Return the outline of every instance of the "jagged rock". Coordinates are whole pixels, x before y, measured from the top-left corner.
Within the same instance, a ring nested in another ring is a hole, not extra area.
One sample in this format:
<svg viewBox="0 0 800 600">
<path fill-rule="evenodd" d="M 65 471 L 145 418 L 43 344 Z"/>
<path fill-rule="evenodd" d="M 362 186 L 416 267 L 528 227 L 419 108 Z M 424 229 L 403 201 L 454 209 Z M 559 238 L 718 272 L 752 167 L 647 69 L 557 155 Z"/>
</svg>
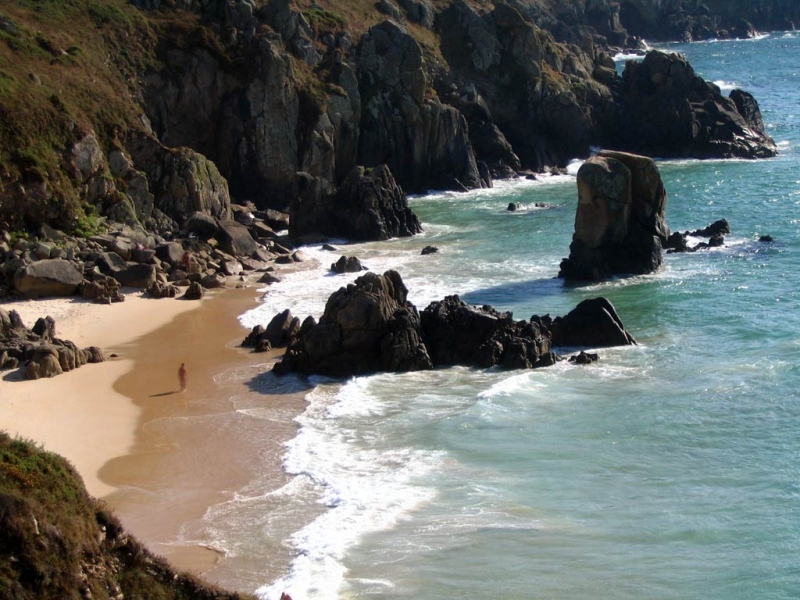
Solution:
<svg viewBox="0 0 800 600">
<path fill-rule="evenodd" d="M 158 245 L 155 249 L 155 254 L 158 259 L 171 265 L 173 265 L 180 262 L 184 254 L 184 247 L 178 242 L 166 242 Z M 215 229 L 216 232 L 216 223 L 214 223 Z"/>
<path fill-rule="evenodd" d="M 263 336 L 265 332 L 265 328 L 261 325 L 256 325 L 241 343 L 241 347 L 255 347 Z"/>
<path fill-rule="evenodd" d="M 74 178 L 83 183 L 99 172 L 105 166 L 105 157 L 101 148 L 93 132 L 86 135 L 71 146 L 66 155 L 66 161 L 72 172 Z"/>
<path fill-rule="evenodd" d="M 421 255 L 427 255 L 436 253 L 439 251 L 438 247 L 432 246 L 426 246 L 421 250 Z"/>
<path fill-rule="evenodd" d="M 694 252 L 714 247 L 718 247 L 724 245 L 724 235 L 729 234 L 731 230 L 727 220 L 721 219 L 704 228 L 695 230 L 690 232 L 688 231 L 682 233 L 676 232 L 671 235 L 664 246 L 671 253 Z M 710 238 L 708 242 L 702 242 L 690 247 L 687 238 L 688 236 L 695 237 L 705 237 Z"/>
<path fill-rule="evenodd" d="M 113 277 L 123 285 L 121 286 L 131 287 L 139 289 L 147 289 L 151 287 L 156 279 L 156 270 L 154 265 L 140 264 L 129 264 L 124 270 L 120 270 L 114 273 Z"/>
<path fill-rule="evenodd" d="M 184 222 L 188 216 L 198 210 L 217 219 L 230 219 L 230 196 L 227 182 L 213 162 L 203 155 L 187 147 L 167 148 L 154 139 L 141 135 L 129 140 L 126 147 L 136 165 L 144 171 L 150 184 L 150 192 L 154 197 L 154 210 L 158 210 L 180 223 Z M 151 215 L 141 215 L 142 219 L 149 218 Z"/>
<path fill-rule="evenodd" d="M 419 335 L 419 316 L 416 310 L 407 300 L 407 291 L 398 273 L 389 270 L 383 275 L 368 273 L 358 278 L 355 283 L 339 290 L 330 297 L 319 323 L 304 323 L 300 335 L 287 352 L 282 362 L 276 365 L 276 373 L 283 373 L 292 370 L 308 373 L 319 373 L 338 376 L 385 371 L 398 372 L 431 368 L 432 364 Z"/>
<path fill-rule="evenodd" d="M 331 265 L 331 271 L 339 274 L 359 272 L 366 269 L 357 257 L 351 257 L 341 256 L 339 260 Z"/>
<path fill-rule="evenodd" d="M 56 348 L 50 345 L 42 344 L 34 351 L 25 369 L 25 379 L 30 380 L 53 377 L 64 372 L 61 366 Z"/>
<path fill-rule="evenodd" d="M 570 248 L 570 257 L 562 261 L 559 277 L 572 280 L 600 280 L 616 274 L 634 274 L 649 273 L 658 269 L 662 262 L 662 242 L 666 243 L 670 233 L 665 220 L 666 193 L 655 163 L 649 158 L 617 152 L 603 151 L 583 164 L 578 173 L 578 204 L 575 221 L 575 231 Z"/>
<path fill-rule="evenodd" d="M 276 231 L 288 230 L 290 217 L 288 213 L 267 209 L 268 210 L 257 211 L 254 213 L 256 217 L 262 219 L 267 226 Z"/>
<path fill-rule="evenodd" d="M 149 297 L 158 299 L 163 298 L 175 298 L 178 294 L 178 289 L 175 285 L 167 284 L 157 281 L 148 288 L 147 293 Z"/>
<path fill-rule="evenodd" d="M 555 344 L 592 346 L 627 345 L 636 343 L 625 330 L 612 305 L 604 298 L 585 301 L 567 316 L 554 319 L 534 316 L 528 321 L 515 321 L 510 313 L 500 313 L 489 306 L 479 307 L 468 306 L 455 295 L 430 304 L 420 315 L 412 304 L 407 301 L 407 291 L 398 273 L 389 270 L 383 275 L 368 273 L 331 295 L 319 324 L 309 317 L 290 337 L 288 349 L 282 361 L 275 366 L 276 375 L 294 371 L 340 376 L 347 376 L 382 371 L 398 372 L 454 365 L 512 368 L 534 368 L 554 364 L 558 358 L 550 349 Z M 266 336 L 262 329 L 254 329 L 247 341 L 252 344 Z M 278 323 L 285 324 L 292 317 L 288 310 L 275 318 Z"/>
<path fill-rule="evenodd" d="M 580 365 L 584 365 L 591 364 L 599 360 L 599 355 L 596 353 L 587 353 L 582 350 L 579 354 L 571 356 L 568 361 Z"/>
<path fill-rule="evenodd" d="M 47 259 L 28 264 L 17 269 L 14 273 L 14 287 L 23 294 L 39 296 L 70 296 L 76 292 L 83 279 L 82 275 L 72 262 L 61 259 Z"/>
<path fill-rule="evenodd" d="M 199 211 L 192 212 L 184 223 L 184 228 L 188 234 L 194 234 L 198 237 L 203 240 L 209 239 L 215 235 L 219 228 L 217 221 L 209 215 Z"/>
<path fill-rule="evenodd" d="M 242 341 L 241 346 L 253 348 L 255 353 L 266 352 L 272 349 L 272 345 L 266 335 L 266 331 L 262 325 L 256 325 L 244 340 Z"/>
<path fill-rule="evenodd" d="M 717 87 L 696 75 L 692 67 L 682 55 L 651 50 L 642 61 L 628 61 L 623 74 L 625 86 L 619 107 L 620 115 L 624 115 L 615 130 L 617 146 L 650 156 L 707 158 L 716 157 L 765 158 L 777 155 L 777 147 L 759 122 L 760 112 L 754 98 L 748 94 L 740 93 L 733 95 L 747 115 L 740 114 L 736 100 L 723 97 Z"/>
<path fill-rule="evenodd" d="M 205 292 L 203 287 L 199 282 L 192 281 L 187 288 L 183 296 L 184 299 L 189 300 L 199 300 L 203 298 Z"/>
<path fill-rule="evenodd" d="M 636 344 L 635 340 L 626 330 L 613 305 L 606 298 L 595 298 L 582 301 L 578 306 L 563 317 L 558 317 L 546 324 L 552 335 L 553 346 L 560 347 L 590 347 L 594 348 L 631 345 Z"/>
<path fill-rule="evenodd" d="M 268 341 L 272 347 L 280 347 L 284 346 L 296 335 L 300 328 L 301 323 L 298 317 L 294 317 L 289 309 L 287 309 L 273 318 L 267 326 L 262 337 Z"/>
<path fill-rule="evenodd" d="M 87 279 L 83 281 L 80 290 L 81 295 L 84 299 L 91 300 L 97 303 L 107 303 L 124 301 L 124 295 L 123 297 L 120 290 L 121 284 L 116 279 L 93 270 L 91 273 L 87 274 Z"/>
<path fill-rule="evenodd" d="M 432 303 L 421 313 L 423 338 L 434 365 L 439 366 L 461 365 L 487 367 L 498 365 L 508 368 L 528 368 L 552 365 L 556 359 L 550 350 L 550 340 L 547 333 L 538 323 L 513 320 L 511 313 L 501 313 L 488 306 L 480 307 L 467 306 L 458 296 L 449 296 L 443 300 Z"/>
<path fill-rule="evenodd" d="M 389 17 L 399 23 L 401 23 L 405 20 L 399 8 L 390 0 L 379 0 L 376 5 L 376 9 L 381 13 Z"/>
<path fill-rule="evenodd" d="M 695 237 L 703 237 L 710 238 L 715 236 L 731 234 L 731 230 L 729 222 L 725 219 L 721 219 L 704 228 L 695 230 L 691 232 L 685 232 L 685 235 Z"/>
<path fill-rule="evenodd" d="M 56 336 L 55 325 L 55 321 L 52 317 L 48 316 L 46 317 L 37 319 L 37 320 L 32 329 L 31 328 L 32 333 L 36 335 L 44 341 L 48 341 L 53 340 Z"/>
<path fill-rule="evenodd" d="M 514 153 L 512 146 L 496 124 L 483 120 L 470 123 L 470 140 L 473 146 L 477 159 L 486 163 L 492 176 L 496 178 L 506 178 L 512 175 L 521 168 L 520 158 Z"/>
<path fill-rule="evenodd" d="M 221 266 L 221 270 L 224 275 L 231 276 L 235 276 L 240 274 L 243 270 L 243 266 L 241 262 L 234 260 L 224 260 Z"/>
<path fill-rule="evenodd" d="M 419 24 L 426 28 L 433 29 L 435 14 L 433 8 L 427 0 L 397 0 L 397 4 L 405 11 L 409 21 Z"/>
<path fill-rule="evenodd" d="M 259 283 L 264 283 L 270 285 L 282 281 L 277 277 L 270 273 L 264 273 L 258 280 Z"/>
<path fill-rule="evenodd" d="M 221 273 L 215 273 L 204 277 L 200 280 L 200 284 L 207 289 L 213 289 L 222 288 L 226 287 L 227 283 L 225 275 Z"/>
<path fill-rule="evenodd" d="M 740 89 L 735 89 L 730 92 L 729 97 L 734 103 L 738 112 L 742 117 L 750 128 L 754 130 L 762 133 L 766 131 L 759 106 L 752 94 Z"/>
<path fill-rule="evenodd" d="M 362 111 L 357 163 L 372 168 L 386 163 L 403 189 L 420 192 L 431 188 L 446 189 L 479 188 L 481 183 L 473 150 L 469 140 L 466 119 L 454 107 L 444 105 L 432 98 L 426 98 L 427 78 L 423 65 L 421 48 L 411 35 L 391 20 L 373 27 L 362 37 L 357 50 L 357 62 Z"/>
<path fill-rule="evenodd" d="M 246 227 L 236 221 L 230 220 L 223 220 L 218 222 L 218 230 L 215 235 L 216 240 L 218 241 L 222 250 L 233 256 L 251 256 L 257 251 L 257 246 L 255 241 Z"/>
<path fill-rule="evenodd" d="M 338 192 L 323 198 L 299 196 L 291 206 L 290 235 L 296 237 L 313 232 L 319 232 L 334 237 L 344 237 L 355 240 L 382 240 L 413 235 L 422 231 L 419 220 L 409 207 L 404 193 L 397 184 L 388 166 L 382 165 L 373 169 L 355 168 L 340 187 Z"/>
<path fill-rule="evenodd" d="M 13 368 L 23 365 L 25 379 L 37 379 L 41 377 L 51 377 L 73 369 L 90 362 L 103 362 L 106 356 L 96 346 L 80 350 L 71 342 L 57 338 L 55 321 L 50 316 L 38 319 L 33 328 L 29 330 L 25 327 L 16 311 L 7 312 L 0 307 L 0 368 Z"/>
<path fill-rule="evenodd" d="M 136 264 L 127 262 L 115 252 L 105 252 L 100 254 L 96 260 L 96 265 L 104 275 L 110 276 L 117 280 L 123 286 L 141 289 L 149 289 L 156 280 L 156 269 L 154 265 Z"/>
</svg>

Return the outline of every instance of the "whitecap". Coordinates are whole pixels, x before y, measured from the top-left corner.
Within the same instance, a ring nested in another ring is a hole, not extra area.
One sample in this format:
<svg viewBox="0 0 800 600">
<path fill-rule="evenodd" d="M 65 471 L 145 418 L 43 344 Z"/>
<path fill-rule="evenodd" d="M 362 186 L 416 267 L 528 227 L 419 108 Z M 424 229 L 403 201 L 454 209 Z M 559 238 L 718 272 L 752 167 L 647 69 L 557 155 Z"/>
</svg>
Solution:
<svg viewBox="0 0 800 600">
<path fill-rule="evenodd" d="M 717 80 L 713 82 L 721 91 L 731 91 L 739 86 L 734 82 L 730 82 L 722 80 Z"/>
</svg>

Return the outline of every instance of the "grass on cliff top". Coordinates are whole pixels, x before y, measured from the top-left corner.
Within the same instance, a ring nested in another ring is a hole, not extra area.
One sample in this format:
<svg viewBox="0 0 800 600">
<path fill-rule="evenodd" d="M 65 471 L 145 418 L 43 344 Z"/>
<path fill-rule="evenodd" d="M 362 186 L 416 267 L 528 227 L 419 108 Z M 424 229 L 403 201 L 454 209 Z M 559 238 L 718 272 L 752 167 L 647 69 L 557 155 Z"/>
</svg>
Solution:
<svg viewBox="0 0 800 600">
<path fill-rule="evenodd" d="M 76 202 L 74 185 L 60 167 L 62 154 L 68 144 L 93 129 L 107 147 L 121 131 L 141 128 L 141 112 L 135 98 L 139 75 L 154 61 L 154 36 L 149 23 L 142 13 L 124 0 L 15 0 L 0 4 L 0 181 L 46 182 L 61 210 Z"/>
</svg>

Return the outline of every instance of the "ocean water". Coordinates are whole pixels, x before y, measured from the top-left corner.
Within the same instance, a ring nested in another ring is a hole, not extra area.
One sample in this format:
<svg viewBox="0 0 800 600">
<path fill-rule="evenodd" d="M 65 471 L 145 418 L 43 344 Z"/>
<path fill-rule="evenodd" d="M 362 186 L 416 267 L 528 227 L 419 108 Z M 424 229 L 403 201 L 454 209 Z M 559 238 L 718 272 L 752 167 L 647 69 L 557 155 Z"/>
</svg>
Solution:
<svg viewBox="0 0 800 600">
<path fill-rule="evenodd" d="M 297 418 L 298 435 L 285 446 L 284 467 L 293 477 L 286 487 L 266 493 L 256 479 L 224 506 L 213 507 L 189 536 L 225 551 L 235 575 L 222 583 L 255 582 L 259 597 L 276 600 L 284 590 L 295 600 L 424 598 L 669 599 L 784 599 L 800 597 L 800 116 L 800 33 L 777 33 L 752 41 L 708 42 L 668 47 L 686 54 L 698 73 L 727 90 L 739 86 L 755 94 L 781 156 L 763 161 L 659 161 L 668 194 L 667 219 L 672 230 L 687 231 L 726 217 L 733 227 L 724 247 L 696 253 L 667 255 L 664 268 L 656 274 L 575 287 L 555 278 L 560 260 L 568 254 L 576 202 L 575 173 L 532 181 L 500 182 L 491 190 L 426 195 L 409 200 L 426 231 L 414 238 L 342 247 L 342 253 L 358 256 L 372 271 L 399 270 L 418 309 L 453 292 L 472 304 L 490 304 L 521 317 L 564 314 L 584 298 L 609 297 L 639 346 L 600 350 L 600 362 L 580 368 L 567 363 L 532 371 L 450 369 L 339 380 L 260 377 L 263 391 L 278 385 L 306 389 L 307 410 Z M 296 315 L 320 315 L 329 294 L 356 276 L 327 274 L 327 268 L 339 255 L 308 247 L 306 267 L 268 289 L 261 305 L 241 318 L 247 326 L 263 323 L 288 306 Z M 260 552 L 276 547 L 294 556 L 289 569 L 278 574 L 260 562 Z M 438 246 L 438 254 L 420 256 L 425 245 Z M 509 201 L 523 205 L 516 213 L 505 210 Z M 772 235 L 774 243 L 758 242 L 761 235 Z"/>
</svg>

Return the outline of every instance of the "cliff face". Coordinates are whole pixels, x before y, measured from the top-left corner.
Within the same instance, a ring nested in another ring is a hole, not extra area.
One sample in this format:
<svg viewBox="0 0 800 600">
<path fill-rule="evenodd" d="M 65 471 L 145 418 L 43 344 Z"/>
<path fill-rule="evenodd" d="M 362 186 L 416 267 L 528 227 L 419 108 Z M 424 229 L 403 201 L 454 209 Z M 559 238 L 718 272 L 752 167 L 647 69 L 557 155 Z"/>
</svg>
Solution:
<svg viewBox="0 0 800 600">
<path fill-rule="evenodd" d="M 644 75 L 619 77 L 600 42 L 622 42 L 666 17 L 697 13 L 703 7 L 691 2 L 509 0 L 493 2 L 408 0 L 350 0 L 323 7 L 306 0 L 207 0 L 202 2 L 147 0 L 76 0 L 66 5 L 52 0 L 20 0 L 0 10 L 0 159 L 0 229 L 24 230 L 46 222 L 71 231 L 91 230 L 100 216 L 159 233 L 175 232 L 194 210 L 225 219 L 234 200 L 289 211 L 297 201 L 333 223 L 351 219 L 336 212 L 342 186 L 356 169 L 387 168 L 381 179 L 412 193 L 432 188 L 461 190 L 491 184 L 491 178 L 511 176 L 521 169 L 539 170 L 587 155 L 591 144 L 669 156 L 769 156 L 775 149 L 753 118 L 752 135 L 743 140 L 740 106 L 687 76 L 692 96 L 671 77 L 665 86 L 657 72 L 649 85 Z M 658 105 L 676 104 L 679 121 L 654 129 L 648 147 L 635 133 L 637 123 L 646 121 L 634 100 L 653 93 L 656 86 Z M 753 14 L 766 20 L 793 16 L 793 9 L 765 0 Z M 388 219 L 406 220 L 404 200 L 390 202 L 400 213 Z M 720 108 L 709 117 L 702 105 L 708 101 Z M 319 228 L 320 219 L 305 219 L 305 228 Z M 746 112 L 756 114 L 758 105 L 747 100 Z M 661 138 L 672 127 L 683 133 Z M 298 225 L 294 234 L 310 233 Z M 413 225 L 397 231 L 414 233 Z"/>
</svg>

